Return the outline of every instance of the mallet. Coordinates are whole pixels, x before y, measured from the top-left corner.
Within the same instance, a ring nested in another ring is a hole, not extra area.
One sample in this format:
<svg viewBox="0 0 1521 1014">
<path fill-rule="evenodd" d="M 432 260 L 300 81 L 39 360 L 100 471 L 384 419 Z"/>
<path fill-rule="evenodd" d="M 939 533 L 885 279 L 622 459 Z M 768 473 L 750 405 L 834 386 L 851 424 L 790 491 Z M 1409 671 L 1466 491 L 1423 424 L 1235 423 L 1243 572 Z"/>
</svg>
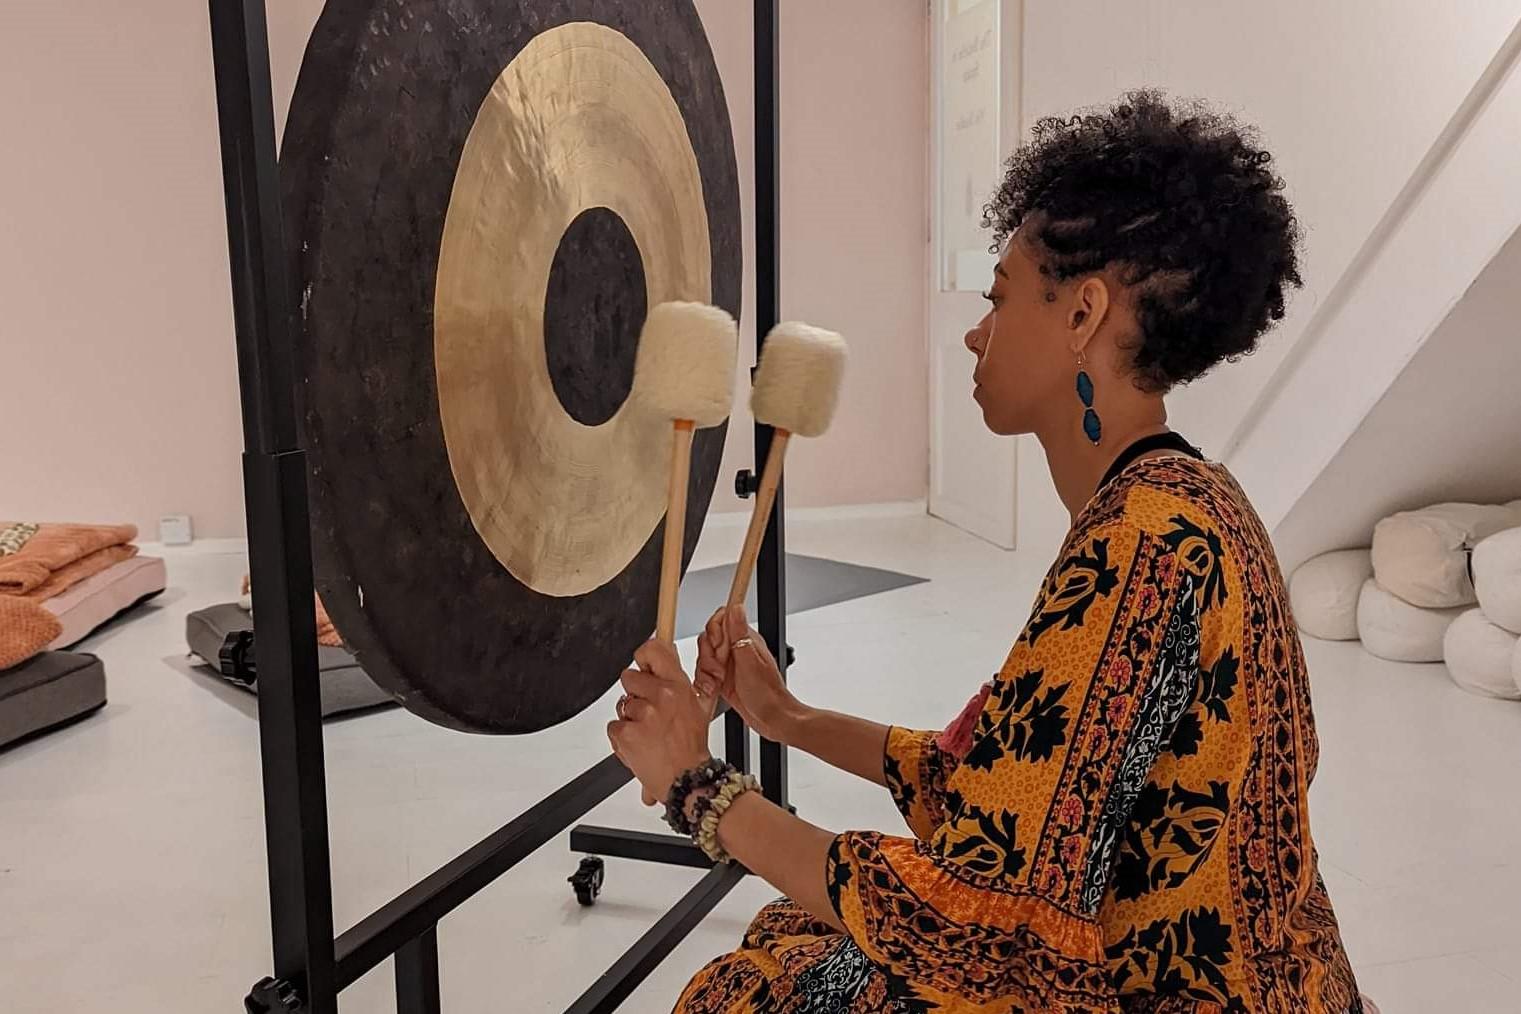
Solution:
<svg viewBox="0 0 1521 1014">
<path fill-rule="evenodd" d="M 792 436 L 818 437 L 828 429 L 836 408 L 847 355 L 846 344 L 839 334 L 797 322 L 784 322 L 773 328 L 762 347 L 751 396 L 752 413 L 757 421 L 774 429 L 742 551 L 734 573 L 727 604 L 731 607 L 743 604 L 774 504 L 788 442 Z"/>
<path fill-rule="evenodd" d="M 685 526 L 693 430 L 721 425 L 728 417 L 732 408 L 738 337 L 736 321 L 721 308 L 698 303 L 670 302 L 655 306 L 647 316 L 637 349 L 633 389 L 643 409 L 673 422 L 673 440 L 656 630 L 656 637 L 673 645 Z"/>
</svg>

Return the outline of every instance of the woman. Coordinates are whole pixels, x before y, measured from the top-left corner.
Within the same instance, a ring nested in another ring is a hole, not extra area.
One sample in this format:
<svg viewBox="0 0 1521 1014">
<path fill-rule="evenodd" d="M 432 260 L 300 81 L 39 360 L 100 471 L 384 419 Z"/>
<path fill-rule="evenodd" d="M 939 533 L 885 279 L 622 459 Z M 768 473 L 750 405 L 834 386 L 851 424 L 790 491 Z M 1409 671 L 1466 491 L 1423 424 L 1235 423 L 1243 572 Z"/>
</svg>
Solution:
<svg viewBox="0 0 1521 1014">
<path fill-rule="evenodd" d="M 700 639 L 696 693 L 668 646 L 641 648 L 609 737 L 650 798 L 667 800 L 667 818 L 715 856 L 730 855 L 787 895 L 759 914 L 739 949 L 696 976 L 677 1005 L 680 1012 L 1048 1011 L 1053 1012 L 1359 1012 L 1363 1009 L 1318 869 L 1308 824 L 1307 791 L 1318 758 L 1305 665 L 1268 535 L 1232 477 L 1166 429 L 1165 392 L 1249 351 L 1283 313 L 1286 288 L 1299 285 L 1296 222 L 1268 153 L 1229 118 L 1138 92 L 1101 114 L 1041 121 L 985 214 L 1000 251 L 986 316 L 967 334 L 978 406 L 995 434 L 1034 433 L 1043 444 L 1055 487 L 1072 515 L 1071 531 L 1001 672 L 943 733 L 917 732 L 808 708 L 788 692 L 765 645 L 740 614 L 716 616 Z M 759 732 L 889 789 L 913 836 L 826 832 L 768 802 L 746 779 L 709 758 L 705 694 L 719 692 Z"/>
</svg>

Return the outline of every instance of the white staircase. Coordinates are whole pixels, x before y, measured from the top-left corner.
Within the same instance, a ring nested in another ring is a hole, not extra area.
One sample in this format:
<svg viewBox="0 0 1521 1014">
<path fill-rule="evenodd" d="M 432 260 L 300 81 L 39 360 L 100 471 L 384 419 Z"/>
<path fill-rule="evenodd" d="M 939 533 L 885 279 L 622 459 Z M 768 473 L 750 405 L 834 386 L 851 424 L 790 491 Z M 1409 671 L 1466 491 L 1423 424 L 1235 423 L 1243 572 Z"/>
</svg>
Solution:
<svg viewBox="0 0 1521 1014">
<path fill-rule="evenodd" d="M 1314 552 L 1360 541 L 1384 510 L 1463 489 L 1473 498 L 1521 497 L 1521 241 L 1509 243 L 1521 224 L 1521 28 L 1515 26 L 1447 124 L 1233 431 L 1221 456 L 1241 480 L 1277 539 L 1286 567 Z"/>
</svg>

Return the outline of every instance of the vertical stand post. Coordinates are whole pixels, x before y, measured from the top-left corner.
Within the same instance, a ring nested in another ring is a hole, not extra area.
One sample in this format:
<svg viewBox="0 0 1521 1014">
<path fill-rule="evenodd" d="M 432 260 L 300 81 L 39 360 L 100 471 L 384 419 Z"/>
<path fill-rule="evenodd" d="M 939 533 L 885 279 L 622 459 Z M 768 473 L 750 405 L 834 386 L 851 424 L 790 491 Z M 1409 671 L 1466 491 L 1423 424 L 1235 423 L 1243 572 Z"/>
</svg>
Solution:
<svg viewBox="0 0 1521 1014">
<path fill-rule="evenodd" d="M 401 947 L 395 954 L 394 965 L 398 1014 L 440 1014 L 441 1008 L 437 927 L 431 927 Z"/>
<path fill-rule="evenodd" d="M 264 0 L 209 0 L 245 446 L 244 481 L 252 583 L 259 601 L 259 714 L 275 981 L 261 985 L 249 999 L 249 1008 L 297 1003 L 309 1014 L 336 1014 L 332 903 L 305 461 L 298 446 L 292 362 L 291 307 L 278 181 Z"/>
<path fill-rule="evenodd" d="M 777 0 L 754 0 L 755 95 L 756 249 L 757 306 L 756 311 L 757 352 L 780 317 L 779 270 L 780 167 L 779 106 L 779 16 Z M 776 657 L 785 679 L 788 662 L 785 603 L 785 538 L 783 526 L 784 484 L 780 484 L 758 560 L 756 589 L 759 630 Z M 785 808 L 788 804 L 786 747 L 763 739 L 760 751 L 760 777 L 766 796 Z M 767 459 L 773 435 L 771 427 L 755 425 L 755 460 L 758 466 Z"/>
</svg>

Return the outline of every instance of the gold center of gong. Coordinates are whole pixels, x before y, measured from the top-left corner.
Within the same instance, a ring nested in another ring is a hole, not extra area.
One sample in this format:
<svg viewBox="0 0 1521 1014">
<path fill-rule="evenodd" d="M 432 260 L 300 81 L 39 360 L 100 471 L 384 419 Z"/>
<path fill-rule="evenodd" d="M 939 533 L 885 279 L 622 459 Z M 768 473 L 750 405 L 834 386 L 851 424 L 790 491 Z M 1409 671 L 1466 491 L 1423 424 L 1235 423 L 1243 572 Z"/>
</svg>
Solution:
<svg viewBox="0 0 1521 1014">
<path fill-rule="evenodd" d="M 632 397 L 603 424 L 588 427 L 570 416 L 559 401 L 550 377 L 544 338 L 545 294 L 555 253 L 568 226 L 586 208 L 608 208 L 624 222 L 641 253 L 649 308 L 670 300 L 712 301 L 709 232 L 699 166 L 678 106 L 659 72 L 626 36 L 603 25 L 578 21 L 536 36 L 502 72 L 482 105 L 464 147 L 445 220 L 435 295 L 435 359 L 441 420 L 453 477 L 476 530 L 497 558 L 520 582 L 546 595 L 569 596 L 591 592 L 619 574 L 647 542 L 664 513 L 670 423 L 632 410 Z"/>
</svg>

